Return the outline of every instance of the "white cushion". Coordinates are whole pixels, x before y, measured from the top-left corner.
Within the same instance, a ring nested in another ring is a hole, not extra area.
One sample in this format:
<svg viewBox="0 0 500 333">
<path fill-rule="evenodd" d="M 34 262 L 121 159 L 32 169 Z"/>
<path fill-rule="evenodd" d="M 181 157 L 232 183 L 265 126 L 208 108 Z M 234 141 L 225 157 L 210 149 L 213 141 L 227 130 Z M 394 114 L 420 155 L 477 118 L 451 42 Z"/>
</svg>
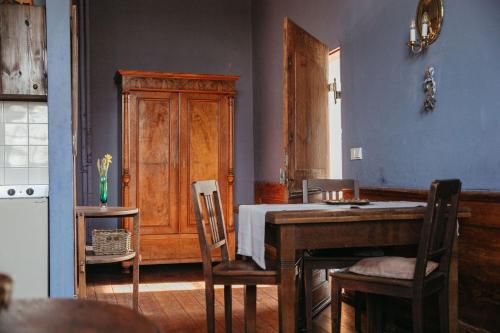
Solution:
<svg viewBox="0 0 500 333">
<path fill-rule="evenodd" d="M 374 257 L 362 259 L 348 269 L 349 271 L 355 273 L 363 275 L 383 277 L 390 278 L 411 280 L 414 278 L 414 274 L 416 262 L 416 258 L 393 257 L 385 256 L 383 257 Z M 431 261 L 427 261 L 426 276 L 436 269 L 439 265 L 438 263 Z"/>
</svg>

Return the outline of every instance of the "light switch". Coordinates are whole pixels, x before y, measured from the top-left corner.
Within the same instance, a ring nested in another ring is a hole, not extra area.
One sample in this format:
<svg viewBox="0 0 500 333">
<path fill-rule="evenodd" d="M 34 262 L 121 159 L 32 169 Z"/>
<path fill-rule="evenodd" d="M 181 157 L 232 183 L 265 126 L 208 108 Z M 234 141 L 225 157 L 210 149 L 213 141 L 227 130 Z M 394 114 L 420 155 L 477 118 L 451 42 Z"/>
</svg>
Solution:
<svg viewBox="0 0 500 333">
<path fill-rule="evenodd" d="M 350 150 L 351 156 L 351 160 L 361 160 L 363 158 L 362 149 L 363 148 L 359 147 L 357 148 L 351 148 Z"/>
</svg>

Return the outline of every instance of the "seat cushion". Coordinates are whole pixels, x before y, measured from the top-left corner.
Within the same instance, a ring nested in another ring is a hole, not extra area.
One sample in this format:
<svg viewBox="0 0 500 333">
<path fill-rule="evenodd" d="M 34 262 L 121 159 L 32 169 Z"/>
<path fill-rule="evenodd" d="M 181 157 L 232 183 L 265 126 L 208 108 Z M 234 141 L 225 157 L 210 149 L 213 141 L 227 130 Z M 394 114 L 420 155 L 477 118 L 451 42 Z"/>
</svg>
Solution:
<svg viewBox="0 0 500 333">
<path fill-rule="evenodd" d="M 234 261 L 223 262 L 218 264 L 213 267 L 213 275 L 239 276 L 276 276 L 277 274 L 274 263 L 267 262 L 265 266 L 269 269 L 264 270 L 259 267 L 253 260 L 249 261 L 238 260 Z"/>
<path fill-rule="evenodd" d="M 363 275 L 383 277 L 389 278 L 411 280 L 414 278 L 414 274 L 416 262 L 416 258 L 392 257 L 386 256 L 388 257 L 375 257 L 362 259 L 348 269 L 351 272 Z M 438 263 L 428 260 L 426 270 L 426 277 L 440 265 Z"/>
</svg>

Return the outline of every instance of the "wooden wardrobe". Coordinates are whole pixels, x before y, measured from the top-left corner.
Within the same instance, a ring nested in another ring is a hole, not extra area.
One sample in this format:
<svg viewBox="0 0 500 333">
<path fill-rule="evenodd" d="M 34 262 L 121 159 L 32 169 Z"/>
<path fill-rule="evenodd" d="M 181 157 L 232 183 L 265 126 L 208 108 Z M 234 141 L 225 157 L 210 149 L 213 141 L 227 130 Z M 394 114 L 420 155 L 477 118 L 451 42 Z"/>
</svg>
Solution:
<svg viewBox="0 0 500 333">
<path fill-rule="evenodd" d="M 234 178 L 233 169 L 233 129 L 235 89 L 236 76 L 182 74 L 120 70 L 117 74 L 122 100 L 122 199 L 124 206 L 136 206 L 140 208 L 141 220 L 141 246 L 142 264 L 153 264 L 199 262 L 201 258 L 190 190 L 191 183 L 198 180 L 215 179 L 219 182 L 231 251 L 234 259 L 233 189 Z M 129 222 L 125 220 L 125 227 L 130 228 Z"/>
</svg>

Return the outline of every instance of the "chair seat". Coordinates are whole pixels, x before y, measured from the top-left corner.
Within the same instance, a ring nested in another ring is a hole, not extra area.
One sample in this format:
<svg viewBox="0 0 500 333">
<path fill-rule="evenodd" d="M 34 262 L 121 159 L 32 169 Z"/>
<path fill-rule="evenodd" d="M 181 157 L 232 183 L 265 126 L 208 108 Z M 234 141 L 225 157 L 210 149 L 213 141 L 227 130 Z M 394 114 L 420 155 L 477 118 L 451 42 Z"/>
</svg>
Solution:
<svg viewBox="0 0 500 333">
<path fill-rule="evenodd" d="M 238 275 L 266 276 L 272 276 L 277 275 L 277 271 L 273 269 L 273 264 L 266 266 L 271 268 L 264 270 L 257 265 L 254 261 L 250 260 L 234 260 L 236 261 L 231 261 L 220 263 L 213 267 L 213 275 L 229 275 L 233 276 Z"/>
<path fill-rule="evenodd" d="M 336 272 L 330 273 L 333 279 L 337 281 L 341 280 L 343 282 L 351 282 L 367 284 L 374 284 L 407 288 L 410 290 L 413 286 L 413 280 L 398 279 L 374 276 L 363 275 L 345 271 Z M 425 285 L 430 287 L 434 286 L 439 287 L 445 280 L 445 275 L 439 271 L 435 271 L 427 276 L 424 281 Z M 363 291 L 361 287 L 358 291 Z"/>
<path fill-rule="evenodd" d="M 385 257 L 378 257 L 366 258 L 361 260 L 349 268 L 349 271 L 355 273 L 364 275 L 398 279 L 411 280 L 414 278 L 414 274 L 416 262 L 416 258 L 394 257 L 387 256 Z M 426 270 L 426 277 L 440 265 L 438 263 L 428 260 Z"/>
<path fill-rule="evenodd" d="M 278 284 L 278 273 L 275 269 L 275 264 L 271 262 L 265 264 L 268 269 L 264 270 L 258 266 L 253 260 L 246 261 L 242 260 L 238 260 L 234 261 L 231 261 L 220 263 L 213 267 L 214 283 L 245 284 Z"/>
</svg>

